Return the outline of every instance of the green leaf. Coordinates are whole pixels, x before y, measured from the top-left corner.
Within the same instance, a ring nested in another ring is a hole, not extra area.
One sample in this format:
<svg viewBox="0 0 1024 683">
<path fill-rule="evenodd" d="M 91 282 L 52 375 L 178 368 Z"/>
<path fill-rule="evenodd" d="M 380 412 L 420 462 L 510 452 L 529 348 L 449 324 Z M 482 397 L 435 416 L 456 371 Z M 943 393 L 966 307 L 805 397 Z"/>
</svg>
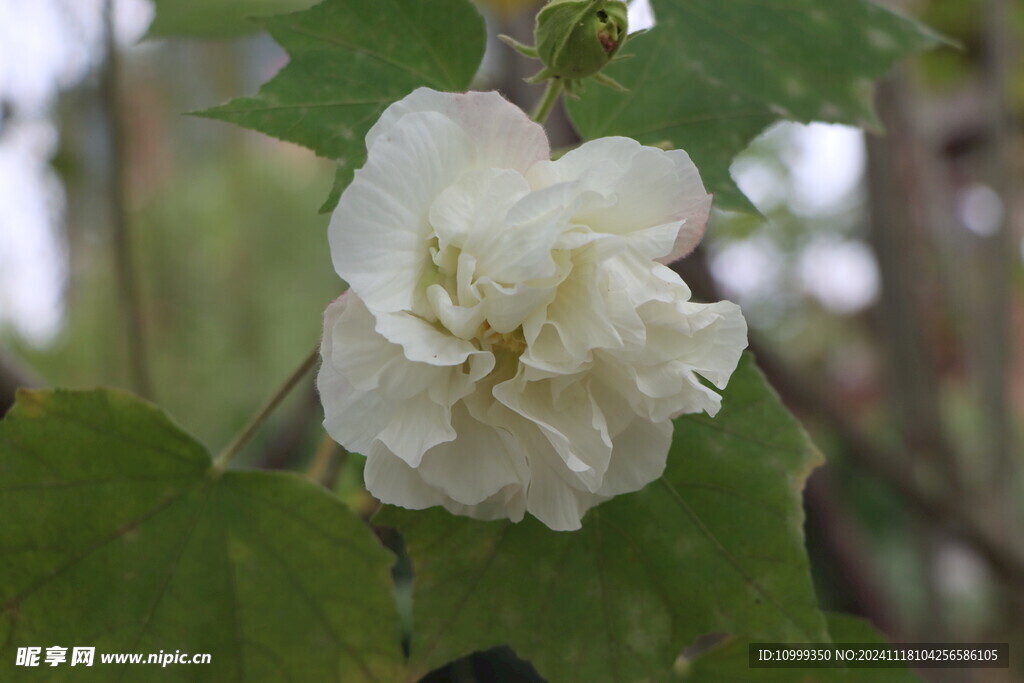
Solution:
<svg viewBox="0 0 1024 683">
<path fill-rule="evenodd" d="M 389 567 L 394 559 L 356 516 L 321 488 L 294 474 L 214 471 L 207 453 L 156 409 L 126 394 L 107 391 L 20 392 L 17 404 L 0 425 L 0 680 L 39 680 L 39 669 L 13 668 L 17 647 L 96 647 L 95 666 L 76 668 L 74 680 L 162 680 L 173 677 L 199 681 L 298 680 L 396 681 L 403 666 Z M 101 653 L 155 653 L 163 652 L 211 653 L 210 665 L 170 665 L 161 678 L 159 666 L 99 664 Z"/>
<path fill-rule="evenodd" d="M 335 176 L 328 197 L 318 211 L 319 214 L 331 213 L 340 200 L 341 195 L 351 178 L 353 172 L 353 168 L 343 165 L 339 165 L 335 171 Z"/>
<path fill-rule="evenodd" d="M 752 640 L 735 637 L 725 642 L 690 664 L 683 679 L 688 683 L 790 683 L 795 680 L 805 681 L 809 683 L 829 683 L 833 681 L 847 683 L 913 683 L 920 680 L 912 670 L 899 668 L 847 669 L 815 668 L 750 668 L 748 647 Z M 888 642 L 867 621 L 848 615 L 829 613 L 826 616 L 833 643 L 868 643 L 881 645 Z"/>
<path fill-rule="evenodd" d="M 666 141 L 690 152 L 719 208 L 745 210 L 752 208 L 728 175 L 732 158 L 769 124 L 779 119 L 818 120 L 874 127 L 878 125 L 872 106 L 873 83 L 903 57 L 936 43 L 940 39 L 925 27 L 864 0 L 662 0 L 654 5 L 658 23 L 651 31 L 630 41 L 623 50 L 637 57 L 611 67 L 607 73 L 631 90 L 625 94 L 592 85 L 579 101 L 569 101 L 568 110 L 582 136 L 588 139 L 609 135 L 625 135 L 649 144 Z"/>
<path fill-rule="evenodd" d="M 467 0 L 329 0 L 307 11 L 268 19 L 265 25 L 275 40 L 287 50 L 292 60 L 253 97 L 240 98 L 198 114 L 206 117 L 223 120 L 310 148 L 321 156 L 338 160 L 340 171 L 336 189 L 348 182 L 354 169 L 365 159 L 364 136 L 387 106 L 421 85 L 444 91 L 466 90 L 482 58 L 485 45 L 484 21 Z"/>
<path fill-rule="evenodd" d="M 261 23 L 254 20 L 270 15 L 307 9 L 320 0 L 155 0 L 156 14 L 146 36 L 152 38 L 179 36 L 206 38 L 225 37 L 254 32 L 262 29 Z"/>
<path fill-rule="evenodd" d="M 803 545 L 801 492 L 804 480 L 822 459 L 747 356 L 732 376 L 719 417 L 686 416 L 676 420 L 673 444 L 665 476 L 639 492 L 618 497 L 590 511 L 580 532 L 553 532 L 530 516 L 521 523 L 475 521 L 436 509 L 416 512 L 387 507 L 375 521 L 399 528 L 413 560 L 415 625 L 411 656 L 412 671 L 424 672 L 472 651 L 507 643 L 551 681 L 614 681 L 665 680 L 678 654 L 699 634 L 721 631 L 774 640 L 825 641 L 828 637 L 816 602 Z"/>
</svg>

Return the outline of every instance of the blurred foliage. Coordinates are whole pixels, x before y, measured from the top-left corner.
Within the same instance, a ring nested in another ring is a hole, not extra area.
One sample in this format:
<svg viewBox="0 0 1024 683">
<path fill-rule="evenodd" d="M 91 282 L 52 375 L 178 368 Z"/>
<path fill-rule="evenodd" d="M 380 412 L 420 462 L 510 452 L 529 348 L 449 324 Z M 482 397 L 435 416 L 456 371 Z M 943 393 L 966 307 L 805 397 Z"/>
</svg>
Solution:
<svg viewBox="0 0 1024 683">
<path fill-rule="evenodd" d="M 258 31 L 263 29 L 261 19 L 271 15 L 302 10 L 317 4 L 321 0 L 154 0 L 156 16 L 146 37 L 155 38 L 175 36 L 209 38 L 230 36 Z"/>
<path fill-rule="evenodd" d="M 951 92 L 976 80 L 982 62 L 986 57 L 986 40 L 983 35 L 983 12 L 985 0 L 931 0 L 924 5 L 921 14 L 922 20 L 956 42 L 955 47 L 947 47 L 919 55 L 915 61 L 926 85 L 941 92 Z M 1024 108 L 1024 62 L 1017 65 L 1012 86 L 1015 108 Z M 1013 28 L 1019 35 L 1024 32 L 1024 3 L 1017 1 L 1012 3 Z"/>
<path fill-rule="evenodd" d="M 156 96 L 146 87 L 136 89 L 127 124 L 137 150 L 131 158 L 132 196 L 129 212 L 145 313 L 146 338 L 158 402 L 210 448 L 222 446 L 272 390 L 318 342 L 323 308 L 344 289 L 333 270 L 326 242 L 326 218 L 315 211 L 329 185 L 333 166 L 296 147 L 232 129 L 209 135 L 216 124 L 166 113 L 188 108 L 169 87 Z M 120 314 L 104 212 L 92 206 L 106 185 L 85 169 L 96 164 L 85 146 L 64 151 L 68 197 L 71 258 L 66 321 L 53 345 L 40 349 L 16 343 L 21 354 L 49 381 L 67 387 L 126 386 L 124 325 Z M 188 51 L 151 54 L 165 72 L 181 69 L 194 56 Z M 237 77 L 239 64 L 225 62 L 206 74 L 205 88 L 217 88 L 219 79 Z M 239 61 L 246 52 L 227 53 Z M 311 425 L 322 419 L 311 413 Z"/>
<path fill-rule="evenodd" d="M 161 402 L 173 411 L 188 410 L 181 418 L 203 436 L 218 434 L 218 441 L 225 439 L 224 420 L 237 426 L 253 411 L 253 399 L 263 400 L 270 387 L 281 381 L 319 340 L 321 311 L 344 288 L 334 274 L 326 244 L 326 218 L 313 210 L 325 187 L 329 165 L 314 162 L 301 151 L 260 142 L 255 148 L 240 147 L 208 160 L 188 173 L 176 174 L 166 191 L 138 211 L 140 267 L 147 274 L 148 330 L 157 360 L 155 375 Z M 220 409 L 203 411 L 194 394 L 198 386 L 224 393 L 215 403 Z"/>
<path fill-rule="evenodd" d="M 502 19 L 508 19 L 526 11 L 534 9 L 540 6 L 544 0 L 473 0 L 474 3 L 483 8 L 493 11 Z"/>
</svg>

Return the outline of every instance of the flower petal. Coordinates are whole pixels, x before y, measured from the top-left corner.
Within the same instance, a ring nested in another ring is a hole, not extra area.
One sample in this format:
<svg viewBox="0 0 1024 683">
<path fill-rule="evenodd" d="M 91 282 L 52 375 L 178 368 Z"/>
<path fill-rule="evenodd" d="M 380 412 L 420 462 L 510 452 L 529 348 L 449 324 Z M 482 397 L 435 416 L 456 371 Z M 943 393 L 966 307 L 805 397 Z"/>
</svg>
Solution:
<svg viewBox="0 0 1024 683">
<path fill-rule="evenodd" d="M 375 325 L 377 332 L 391 343 L 400 345 L 407 360 L 441 366 L 449 366 L 462 365 L 470 356 L 484 353 L 465 340 L 449 335 L 422 319 L 407 313 L 385 313 L 377 312 Z"/>
<path fill-rule="evenodd" d="M 386 427 L 388 417 L 381 408 L 382 398 L 376 393 L 358 391 L 346 377 L 337 370 L 334 340 L 334 330 L 347 304 L 350 295 L 347 291 L 343 296 L 331 303 L 325 313 L 324 338 L 321 346 L 322 364 L 317 376 L 317 388 L 323 403 L 325 415 L 324 425 L 327 432 L 337 441 L 352 450 L 362 453 L 368 452 L 380 431 Z"/>
<path fill-rule="evenodd" d="M 331 436 L 350 449 L 366 453 L 378 442 L 412 466 L 417 466 L 426 451 L 440 443 L 455 439 L 456 433 L 451 424 L 451 407 L 474 389 L 475 382 L 488 373 L 493 366 L 493 355 L 473 349 L 458 365 L 435 365 L 410 359 L 400 345 L 391 342 L 374 329 L 374 324 L 402 323 L 399 316 L 375 318 L 353 292 L 329 307 L 325 320 L 323 351 L 324 362 L 317 380 L 325 410 L 325 427 Z M 419 352 L 430 353 L 425 342 Z"/>
<path fill-rule="evenodd" d="M 693 248 L 702 235 L 711 200 L 686 152 L 657 150 L 622 137 L 591 141 L 551 162 L 544 130 L 496 93 L 450 94 L 421 88 L 388 108 L 367 136 L 368 160 L 343 194 L 329 229 L 333 262 L 352 290 L 327 308 L 319 383 L 328 431 L 344 445 L 367 455 L 366 486 L 383 501 L 415 508 L 435 505 L 482 519 L 520 519 L 528 511 L 553 529 L 576 529 L 589 508 L 614 495 L 639 489 L 662 474 L 671 439 L 671 418 L 683 412 L 717 412 L 722 398 L 704 379 L 723 389 L 746 343 L 746 325 L 733 303 L 695 304 L 680 277 L 663 265 Z"/>
<path fill-rule="evenodd" d="M 617 435 L 613 440 L 616 457 L 612 458 L 598 494 L 602 496 L 610 497 L 639 490 L 663 474 L 672 438 L 673 428 L 671 421 L 651 422 L 643 418 L 633 419 L 628 427 Z"/>
<path fill-rule="evenodd" d="M 496 92 L 447 93 L 421 87 L 399 101 L 389 106 L 367 134 L 367 148 L 371 147 L 379 138 L 396 125 L 401 118 L 411 113 L 430 111 L 443 114 L 466 131 L 477 150 L 477 168 L 510 168 L 524 172 L 535 162 L 549 158 L 550 150 L 546 135 L 542 127 L 531 120 L 523 111 L 511 104 Z"/>
<path fill-rule="evenodd" d="M 475 505 L 464 505 L 455 501 L 448 499 L 443 503 L 444 507 L 454 514 L 467 516 L 486 521 L 501 519 L 508 519 L 513 522 L 520 522 L 525 515 L 527 504 L 525 487 L 518 485 L 510 485 L 485 500 Z"/>
<path fill-rule="evenodd" d="M 555 298 L 545 309 L 539 309 L 524 322 L 524 332 L 528 346 L 520 361 L 536 369 L 565 374 L 576 372 L 589 360 L 591 351 L 596 348 L 611 348 L 623 346 L 622 333 L 610 316 L 598 282 L 599 274 L 595 264 L 584 261 L 575 264 L 571 273 L 558 288 Z"/>
<path fill-rule="evenodd" d="M 425 481 L 435 488 L 442 491 L 456 503 L 469 506 L 480 504 L 510 486 L 525 487 L 529 479 L 528 464 L 517 447 L 510 449 L 506 436 L 493 427 L 472 418 L 463 404 L 459 403 L 452 411 L 452 424 L 459 436 L 454 441 L 436 446 L 425 454 L 418 470 Z"/>
<path fill-rule="evenodd" d="M 329 239 L 335 270 L 372 309 L 387 312 L 407 310 L 424 316 L 428 311 L 422 282 L 429 279 L 435 270 L 428 247 L 432 232 L 428 218 L 429 209 L 438 194 L 472 166 L 475 154 L 470 138 L 455 122 L 437 112 L 418 112 L 404 116 L 384 134 L 378 137 L 370 150 L 367 162 L 343 193 L 329 225 Z"/>
<path fill-rule="evenodd" d="M 564 468 L 577 480 L 580 488 L 591 491 L 598 490 L 612 454 L 612 440 L 608 433 L 606 420 L 590 391 L 587 375 L 563 376 L 536 381 L 527 381 L 525 370 L 521 368 L 516 377 L 494 387 L 493 394 L 501 403 L 536 425 L 561 459 Z"/>
<path fill-rule="evenodd" d="M 649 258 L 657 258 L 666 263 L 676 260 L 690 251 L 701 239 L 710 211 L 711 197 L 706 191 L 695 167 L 686 152 L 679 150 L 666 151 L 642 146 L 632 139 L 612 137 L 588 142 L 553 162 L 537 164 L 527 176 L 535 187 L 573 180 L 579 180 L 581 191 L 585 189 L 602 200 L 588 200 L 574 216 L 573 221 L 589 226 L 594 232 L 627 236 L 632 247 Z"/>
<path fill-rule="evenodd" d="M 581 528 L 583 517 L 589 508 L 601 502 L 607 498 L 574 487 L 567 483 L 558 463 L 552 459 L 553 455 L 536 455 L 531 461 L 531 482 L 527 498 L 527 510 L 550 528 L 557 531 L 573 531 Z"/>
<path fill-rule="evenodd" d="M 443 494 L 425 483 L 417 470 L 398 457 L 388 451 L 384 446 L 379 446 L 368 454 L 364 472 L 364 480 L 368 491 L 375 497 L 385 503 L 412 509 L 421 509 L 444 504 L 446 500 Z"/>
</svg>

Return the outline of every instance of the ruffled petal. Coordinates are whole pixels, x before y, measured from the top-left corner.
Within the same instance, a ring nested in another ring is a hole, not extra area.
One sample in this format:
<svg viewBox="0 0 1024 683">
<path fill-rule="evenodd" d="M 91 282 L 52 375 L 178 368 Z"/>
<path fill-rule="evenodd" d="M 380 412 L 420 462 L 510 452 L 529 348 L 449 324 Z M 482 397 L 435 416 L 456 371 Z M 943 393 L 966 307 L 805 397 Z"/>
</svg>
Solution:
<svg viewBox="0 0 1024 683">
<path fill-rule="evenodd" d="M 710 304 L 701 304 L 689 302 L 680 302 L 677 306 L 678 313 L 686 319 L 698 315 L 714 317 L 709 323 L 692 332 L 693 343 L 686 348 L 685 352 L 678 356 L 679 361 L 687 364 L 721 390 L 725 388 L 738 363 L 743 351 L 747 345 L 747 325 L 739 306 L 729 301 L 722 301 Z"/>
<path fill-rule="evenodd" d="M 643 418 L 633 419 L 629 426 L 613 439 L 615 456 L 611 459 L 600 489 L 596 492 L 601 496 L 610 497 L 639 490 L 662 475 L 664 471 L 672 438 L 673 428 L 671 421 L 651 422 Z"/>
<path fill-rule="evenodd" d="M 622 331 L 609 316 L 605 299 L 602 295 L 596 266 L 584 260 L 575 264 L 571 273 L 559 287 L 555 297 L 545 309 L 539 309 L 525 320 L 523 328 L 528 347 L 520 361 L 532 367 L 550 372 L 566 374 L 576 372 L 589 360 L 592 349 L 621 347 L 623 343 Z"/>
<path fill-rule="evenodd" d="M 526 511 L 526 488 L 519 485 L 510 485 L 480 503 L 473 505 L 464 505 L 449 498 L 442 505 L 453 514 L 467 516 L 486 521 L 502 519 L 507 519 L 513 522 L 518 522 L 522 520 Z"/>
<path fill-rule="evenodd" d="M 377 313 L 375 326 L 378 333 L 390 342 L 401 346 L 404 355 L 408 360 L 439 366 L 451 366 L 463 364 L 470 356 L 483 353 L 467 341 L 450 335 L 418 317 L 403 312 L 390 314 L 386 313 Z"/>
<path fill-rule="evenodd" d="M 552 460 L 550 455 L 537 454 L 531 461 L 531 482 L 527 497 L 527 511 L 553 530 L 560 531 L 573 531 L 581 528 L 583 515 L 593 506 L 607 499 L 594 493 L 575 488 L 566 481 L 558 463 Z"/>
<path fill-rule="evenodd" d="M 550 152 L 549 144 L 543 128 L 496 92 L 446 93 L 422 87 L 388 107 L 367 135 L 367 148 L 371 147 L 406 115 L 419 112 L 438 112 L 450 119 L 466 131 L 476 149 L 475 168 L 509 168 L 524 172 L 537 161 L 548 159 Z"/>
<path fill-rule="evenodd" d="M 631 139 L 612 137 L 588 142 L 555 161 L 539 164 L 527 175 L 535 187 L 577 180 L 580 192 L 587 191 L 592 199 L 584 202 L 573 218 L 574 222 L 588 226 L 593 232 L 627 237 L 627 243 L 646 257 L 669 263 L 688 253 L 701 239 L 710 211 L 711 197 L 705 190 L 696 167 L 683 150 L 665 151 L 643 146 Z"/>
<path fill-rule="evenodd" d="M 527 381 L 522 367 L 516 377 L 494 387 L 493 394 L 501 403 L 536 425 L 558 455 L 564 467 L 578 483 L 579 488 L 591 491 L 598 490 L 612 454 L 612 441 L 608 431 L 605 417 L 591 394 L 588 378 L 584 375 L 555 377 L 539 381 Z"/>
<path fill-rule="evenodd" d="M 729 302 L 703 304 L 678 301 L 672 303 L 652 302 L 638 309 L 647 331 L 647 341 L 643 347 L 619 351 L 603 351 L 597 355 L 592 371 L 604 383 L 618 387 L 635 412 L 654 422 L 660 422 L 684 413 L 705 412 L 713 417 L 717 413 L 722 400 L 717 393 L 700 382 L 697 375 L 703 376 L 722 389 L 736 366 L 747 343 L 745 322 L 736 305 Z"/>
<path fill-rule="evenodd" d="M 682 279 L 663 265 L 694 248 L 707 222 L 710 200 L 686 152 L 657 150 L 622 137 L 588 142 L 552 163 L 543 129 L 495 93 L 449 94 L 421 88 L 388 109 L 367 135 L 368 161 L 343 194 L 329 229 L 333 262 L 353 290 L 327 308 L 319 383 L 329 433 L 350 449 L 367 454 L 367 488 L 385 502 L 416 508 L 440 505 L 457 514 L 518 521 L 528 511 L 554 530 L 578 529 L 588 509 L 614 495 L 638 490 L 662 474 L 671 439 L 671 418 L 684 412 L 717 412 L 722 398 L 704 379 L 723 389 L 746 344 L 746 324 L 732 303 L 694 304 Z"/>
<path fill-rule="evenodd" d="M 439 239 L 439 248 L 443 250 L 449 248 L 465 249 L 472 233 L 477 233 L 476 239 L 491 232 L 499 231 L 504 227 L 505 217 L 511 207 L 531 190 L 521 174 L 511 169 L 493 168 L 465 174 L 441 193 L 430 207 L 430 222 Z M 470 248 L 471 253 L 480 254 Z"/>
<path fill-rule="evenodd" d="M 453 410 L 452 423 L 459 436 L 456 440 L 436 446 L 425 454 L 418 471 L 428 484 L 443 492 L 456 503 L 469 506 L 478 505 L 511 486 L 525 487 L 529 479 L 529 470 L 526 460 L 517 449 L 510 450 L 503 435 L 496 428 L 472 418 L 464 405 L 460 403 Z"/>
<path fill-rule="evenodd" d="M 475 152 L 467 133 L 450 119 L 436 112 L 417 112 L 405 116 L 374 141 L 366 163 L 343 193 L 329 225 L 329 239 L 334 266 L 338 273 L 372 310 L 385 312 L 410 311 L 422 315 L 426 314 L 425 283 L 437 274 L 430 257 L 429 243 L 433 236 L 427 214 L 437 195 L 472 166 Z"/>
<path fill-rule="evenodd" d="M 390 452 L 384 446 L 379 446 L 368 454 L 364 472 L 364 480 L 368 491 L 375 497 L 385 503 L 411 509 L 422 509 L 446 503 L 446 498 L 442 493 L 426 484 L 416 469 Z"/>
<path fill-rule="evenodd" d="M 375 318 L 357 296 L 350 292 L 328 308 L 322 354 L 325 359 L 317 380 L 326 414 L 325 427 L 331 436 L 351 450 L 366 453 L 378 442 L 414 468 L 430 448 L 457 438 L 451 423 L 451 407 L 473 390 L 476 381 L 487 374 L 493 366 L 493 355 L 472 349 L 458 365 L 433 365 L 408 358 L 402 346 L 391 342 L 373 328 L 385 318 Z M 429 353 L 425 342 L 418 352 Z"/>
<path fill-rule="evenodd" d="M 377 436 L 387 425 L 388 417 L 381 407 L 382 399 L 378 394 L 357 390 L 347 378 L 337 370 L 334 340 L 334 330 L 347 305 L 350 294 L 346 292 L 343 296 L 331 303 L 326 310 L 323 341 L 321 347 L 322 364 L 317 376 L 317 388 L 323 404 L 325 415 L 324 425 L 327 432 L 337 441 L 350 449 L 362 453 L 368 452 Z"/>
</svg>

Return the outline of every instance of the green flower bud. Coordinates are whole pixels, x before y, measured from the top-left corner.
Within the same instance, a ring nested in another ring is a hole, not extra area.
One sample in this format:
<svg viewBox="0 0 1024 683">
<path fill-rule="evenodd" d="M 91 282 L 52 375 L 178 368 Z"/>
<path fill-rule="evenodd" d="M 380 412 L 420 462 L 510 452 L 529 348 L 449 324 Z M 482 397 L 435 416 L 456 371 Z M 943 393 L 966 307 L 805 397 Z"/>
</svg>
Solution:
<svg viewBox="0 0 1024 683">
<path fill-rule="evenodd" d="M 625 40 L 628 32 L 626 3 L 618 0 L 552 0 L 537 15 L 535 33 L 537 54 L 546 67 L 545 76 L 572 80 L 582 79 L 599 73 L 614 57 Z"/>
</svg>

